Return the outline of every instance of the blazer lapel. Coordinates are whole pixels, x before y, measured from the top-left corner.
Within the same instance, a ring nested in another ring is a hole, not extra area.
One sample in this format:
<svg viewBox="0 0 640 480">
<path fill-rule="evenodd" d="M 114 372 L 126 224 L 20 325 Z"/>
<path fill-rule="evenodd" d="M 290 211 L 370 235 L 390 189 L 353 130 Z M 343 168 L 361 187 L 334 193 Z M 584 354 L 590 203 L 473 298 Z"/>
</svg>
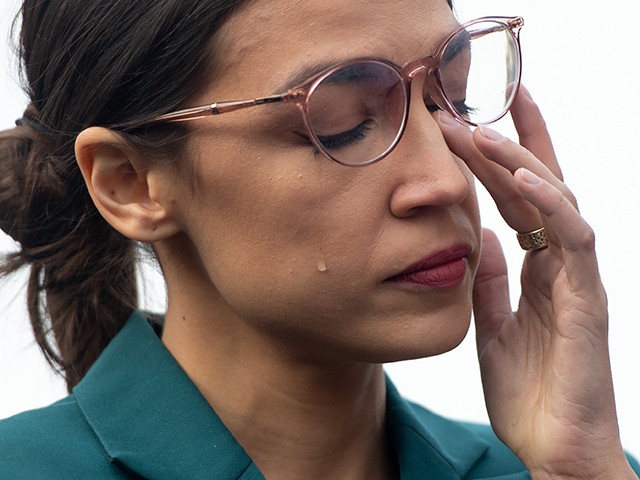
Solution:
<svg viewBox="0 0 640 480">
<path fill-rule="evenodd" d="M 457 422 L 452 421 L 434 414 L 420 406 L 409 403 L 401 397 L 393 384 L 387 378 L 387 420 L 392 441 L 395 446 L 398 457 L 402 480 L 413 480 L 431 478 L 442 480 L 457 480 L 464 477 L 489 448 L 489 444 L 481 437 Z"/>
<path fill-rule="evenodd" d="M 74 390 L 79 407 L 102 444 L 110 461 L 144 478 L 155 479 L 174 479 L 265 480 L 250 458 L 229 432 L 191 381 L 163 345 L 145 317 L 135 312 L 123 329 L 109 345 L 87 375 Z"/>
</svg>

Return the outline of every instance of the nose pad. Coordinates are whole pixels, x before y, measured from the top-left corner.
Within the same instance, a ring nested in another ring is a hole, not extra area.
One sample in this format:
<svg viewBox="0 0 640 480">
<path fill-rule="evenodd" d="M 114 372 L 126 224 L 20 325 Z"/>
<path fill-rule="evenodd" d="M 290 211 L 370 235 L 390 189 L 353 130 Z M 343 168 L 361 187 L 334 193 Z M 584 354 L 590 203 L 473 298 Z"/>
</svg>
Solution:
<svg viewBox="0 0 640 480">
<path fill-rule="evenodd" d="M 436 62 L 432 57 L 427 57 L 410 63 L 405 68 L 405 74 L 411 78 L 411 96 L 413 100 L 418 96 L 422 99 L 427 108 L 431 106 L 437 107 L 437 109 L 448 111 L 447 102 L 445 101 L 443 92 L 440 86 L 435 72 Z"/>
<path fill-rule="evenodd" d="M 408 121 L 404 135 L 396 148 L 395 157 L 392 163 L 397 166 L 397 173 L 401 176 L 390 200 L 390 210 L 395 217 L 408 217 L 427 207 L 449 207 L 462 203 L 469 195 L 472 190 L 472 177 L 465 164 L 451 152 L 435 119 L 425 103 L 423 93 L 428 86 L 432 75 L 421 72 L 412 80 L 411 102 Z M 439 89 L 427 88 L 433 93 L 431 99 L 440 108 L 440 104 L 443 100 L 439 93 Z"/>
<path fill-rule="evenodd" d="M 423 100 L 428 109 L 429 106 L 428 99 L 439 109 L 445 111 L 449 111 L 449 109 L 443 95 L 437 79 L 435 75 L 431 70 L 426 75 L 426 77 L 423 82 L 422 95 Z"/>
</svg>

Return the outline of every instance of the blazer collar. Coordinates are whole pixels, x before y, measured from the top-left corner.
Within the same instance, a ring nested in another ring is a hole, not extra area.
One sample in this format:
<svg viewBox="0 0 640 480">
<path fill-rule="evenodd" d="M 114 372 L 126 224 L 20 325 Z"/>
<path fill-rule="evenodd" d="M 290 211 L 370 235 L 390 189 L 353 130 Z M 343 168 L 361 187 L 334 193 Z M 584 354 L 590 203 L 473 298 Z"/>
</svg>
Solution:
<svg viewBox="0 0 640 480">
<path fill-rule="evenodd" d="M 262 475 L 182 369 L 164 346 L 146 318 L 137 311 L 105 350 L 85 377 L 73 390 L 80 409 L 102 445 L 110 461 L 144 478 L 186 480 L 211 479 L 213 471 L 217 480 L 265 480 Z M 474 433 L 455 422 L 449 421 L 405 401 L 398 393 L 391 381 L 387 380 L 387 419 L 392 440 L 396 450 L 403 480 L 421 478 L 460 479 L 487 449 L 487 443 Z"/>
<path fill-rule="evenodd" d="M 111 461 L 145 478 L 162 479 L 210 479 L 213 471 L 220 480 L 263 479 L 244 450 L 234 439 L 207 402 L 164 346 L 143 314 L 134 313 L 118 335 L 112 341 L 85 377 L 73 390 L 78 405 L 98 437 Z"/>
</svg>

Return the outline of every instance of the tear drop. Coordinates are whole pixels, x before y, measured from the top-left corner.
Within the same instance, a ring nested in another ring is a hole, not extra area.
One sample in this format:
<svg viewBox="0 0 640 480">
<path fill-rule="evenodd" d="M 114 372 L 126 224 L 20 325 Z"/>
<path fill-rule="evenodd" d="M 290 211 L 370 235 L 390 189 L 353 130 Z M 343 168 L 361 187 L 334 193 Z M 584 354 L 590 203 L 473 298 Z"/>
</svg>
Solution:
<svg viewBox="0 0 640 480">
<path fill-rule="evenodd" d="M 317 264 L 317 268 L 319 272 L 326 272 L 328 269 L 325 258 L 318 258 Z"/>
</svg>

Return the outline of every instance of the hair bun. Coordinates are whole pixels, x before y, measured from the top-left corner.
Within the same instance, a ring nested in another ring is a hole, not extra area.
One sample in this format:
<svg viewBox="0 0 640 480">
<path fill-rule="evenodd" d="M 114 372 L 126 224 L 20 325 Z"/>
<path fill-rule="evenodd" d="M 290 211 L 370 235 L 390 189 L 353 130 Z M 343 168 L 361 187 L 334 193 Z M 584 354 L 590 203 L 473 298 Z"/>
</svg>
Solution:
<svg viewBox="0 0 640 480">
<path fill-rule="evenodd" d="M 28 227 L 23 221 L 25 210 L 25 196 L 29 188 L 27 184 L 29 165 L 33 165 L 33 156 L 38 153 L 33 151 L 36 144 L 41 144 L 49 131 L 38 118 L 38 111 L 31 102 L 25 110 L 22 117 L 16 121 L 16 127 L 0 133 L 0 229 L 9 235 L 20 244 L 24 244 L 29 234 Z M 37 188 L 32 185 L 31 189 Z"/>
<path fill-rule="evenodd" d="M 29 153 L 34 140 L 35 132 L 23 130 L 28 127 L 25 123 L 12 129 L 0 133 L 0 229 L 9 235 L 16 241 L 21 243 L 23 230 L 19 224 L 19 213 L 22 209 L 22 198 L 25 173 Z"/>
</svg>

